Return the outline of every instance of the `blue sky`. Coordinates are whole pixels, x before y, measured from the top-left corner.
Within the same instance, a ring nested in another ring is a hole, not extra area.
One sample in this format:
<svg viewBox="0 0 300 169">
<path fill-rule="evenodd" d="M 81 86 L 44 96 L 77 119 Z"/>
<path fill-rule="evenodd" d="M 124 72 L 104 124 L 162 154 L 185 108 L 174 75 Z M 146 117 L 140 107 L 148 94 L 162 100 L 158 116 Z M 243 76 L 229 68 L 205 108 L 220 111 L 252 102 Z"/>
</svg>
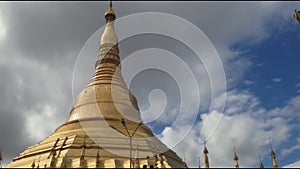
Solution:
<svg viewBox="0 0 300 169">
<path fill-rule="evenodd" d="M 287 104 L 287 103 L 290 98 L 299 96 L 300 71 L 299 67 L 300 59 L 300 44 L 299 46 L 300 38 L 300 25 L 295 22 L 285 26 L 286 27 L 280 30 L 270 28 L 271 33 L 269 37 L 255 45 L 242 42 L 236 44 L 231 48 L 241 50 L 246 52 L 244 54 L 251 57 L 252 64 L 250 69 L 245 73 L 244 78 L 239 82 L 238 88 L 242 90 L 248 90 L 258 97 L 264 107 L 269 110 L 278 107 L 282 107 Z M 300 158 L 299 154 L 299 150 L 298 150 L 286 156 L 278 158 L 279 163 L 283 163 L 287 164 L 296 161 Z M 299 137 L 299 130 L 295 130 L 291 132 L 291 137 L 286 140 L 284 144 L 281 145 L 277 148 L 285 148 L 290 146 L 288 145 L 298 144 L 294 138 Z M 262 161 L 267 165 L 264 166 L 271 166 L 271 162 L 269 158 Z M 295 120 L 294 123 L 298 124 L 299 120 Z M 279 151 L 277 151 L 277 155 L 279 155 Z"/>
<path fill-rule="evenodd" d="M 244 80 L 255 82 L 253 84 L 249 84 L 241 83 L 241 88 L 247 88 L 260 98 L 266 108 L 270 109 L 279 106 L 283 106 L 289 98 L 294 97 L 298 95 L 299 86 L 296 85 L 300 83 L 299 73 L 300 75 L 299 64 L 298 64 L 300 60 L 299 55 L 299 41 L 300 37 L 299 30 L 299 25 L 295 24 L 290 24 L 280 31 L 272 29 L 269 31 L 272 31 L 270 37 L 256 45 L 249 45 L 242 43 L 235 44 L 233 48 L 247 51 L 246 54 L 252 56 L 251 61 L 252 59 L 253 64 L 250 71 L 245 74 Z"/>
<path fill-rule="evenodd" d="M 160 139 L 171 148 L 192 167 L 198 167 L 198 155 L 203 166 L 203 146 L 199 138 L 205 138 L 214 132 L 207 142 L 211 167 L 233 167 L 233 146 L 237 147 L 241 167 L 257 167 L 259 163 L 258 155 L 262 156 L 265 167 L 271 167 L 271 161 L 268 137 L 271 137 L 279 167 L 288 166 L 300 166 L 300 129 L 298 125 L 300 117 L 300 42 L 300 26 L 292 16 L 295 8 L 300 8 L 300 2 L 291 1 L 284 2 L 114 2 L 114 9 L 118 18 L 140 12 L 157 12 L 166 13 L 180 17 L 194 25 L 206 35 L 215 47 L 223 64 L 227 82 L 227 91 L 218 91 L 218 97 L 212 99 L 209 78 L 206 71 L 195 55 L 182 43 L 164 36 L 137 36 L 120 42 L 120 57 L 124 60 L 133 52 L 149 47 L 154 47 L 172 51 L 187 63 L 195 74 L 201 95 L 201 107 L 195 124 L 191 123 L 192 115 L 189 110 L 193 108 L 195 91 L 191 88 L 183 92 L 189 96 L 185 111 L 179 112 L 179 91 L 174 79 L 180 81 L 183 77 L 176 78 L 159 71 L 140 72 L 129 86 L 137 98 L 143 119 L 150 119 L 157 115 L 165 100 L 159 92 L 150 93 L 155 89 L 164 90 L 167 100 L 166 111 L 161 112 L 161 117 L 147 124 L 159 135 Z M 93 74 L 101 32 L 92 36 L 98 29 L 105 25 L 104 14 L 108 6 L 106 2 L 0 2 L 0 100 L 0 144 L 4 146 L 4 163 L 7 164 L 27 147 L 35 144 L 49 135 L 68 118 L 73 103 L 73 99 L 85 86 Z M 74 82 L 72 78 L 76 60 L 82 48 L 90 37 L 92 46 L 88 49 L 91 53 L 79 59 Z M 214 110 L 208 113 L 208 106 L 213 101 L 218 109 L 221 99 L 226 93 L 226 106 L 224 112 Z M 172 127 L 173 120 L 181 113 L 187 115 L 177 127 Z M 178 31 L 176 27 L 164 27 L 170 32 L 181 33 L 190 37 L 191 32 Z M 154 105 L 152 114 L 145 114 L 150 105 Z M 116 27 L 116 32 L 119 36 L 123 27 Z M 215 125 L 222 116 L 222 121 L 215 131 Z M 199 42 L 199 49 L 212 55 L 208 50 L 203 49 Z M 215 71 L 214 64 L 206 66 Z M 180 144 L 174 146 L 175 140 L 181 140 Z M 152 57 L 154 51 L 143 56 Z M 174 62 L 164 63 L 172 67 Z M 220 89 L 223 84 L 216 84 Z M 140 61 L 134 64 L 144 64 Z"/>
</svg>

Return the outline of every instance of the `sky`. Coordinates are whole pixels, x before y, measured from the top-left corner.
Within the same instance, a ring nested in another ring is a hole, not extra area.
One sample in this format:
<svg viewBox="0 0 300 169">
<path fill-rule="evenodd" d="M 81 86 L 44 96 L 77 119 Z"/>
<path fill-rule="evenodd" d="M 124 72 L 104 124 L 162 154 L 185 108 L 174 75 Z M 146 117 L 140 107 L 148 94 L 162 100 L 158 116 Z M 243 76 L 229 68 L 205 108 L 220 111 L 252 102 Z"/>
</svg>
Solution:
<svg viewBox="0 0 300 169">
<path fill-rule="evenodd" d="M 226 84 L 217 81 L 223 77 L 216 72 L 219 68 L 212 58 L 214 54 L 204 41 L 194 44 L 197 50 L 207 55 L 206 61 L 199 59 L 189 46 L 171 37 L 152 34 L 137 35 L 121 41 L 119 45 L 123 69 L 126 70 L 126 58 L 130 56 L 152 58 L 162 57 L 155 60 L 171 67 L 176 64 L 176 60 L 164 61 L 163 56 L 172 55 L 164 51 L 170 51 L 184 61 L 195 75 L 199 91 L 195 91 L 185 76 L 177 72 L 173 76 L 160 70 L 150 69 L 139 72 L 128 86 L 137 98 L 143 120 L 150 121 L 146 123 L 160 139 L 186 161 L 189 167 L 197 167 L 200 163 L 203 167 L 203 140 L 206 140 L 211 167 L 233 167 L 233 147 L 236 147 L 241 167 L 258 167 L 260 155 L 265 167 L 271 167 L 270 141 L 275 152 L 279 167 L 300 167 L 300 130 L 299 126 L 300 112 L 300 81 L 299 56 L 300 26 L 292 16 L 295 9 L 300 9 L 300 2 L 291 1 L 287 2 L 169 2 L 116 2 L 112 4 L 118 18 L 141 12 L 157 12 L 175 15 L 193 24 L 206 35 L 216 50 L 224 68 Z M 4 165 L 9 163 L 29 146 L 34 145 L 52 133 L 58 126 L 66 121 L 73 104 L 73 100 L 84 87 L 92 76 L 99 46 L 99 39 L 102 32 L 97 30 L 105 25 L 104 14 L 108 6 L 108 2 L 0 2 L 0 11 L 0 145 L 3 149 Z M 192 32 L 174 27 L 163 25 L 171 33 L 182 34 L 188 37 L 196 37 Z M 87 57 L 79 53 L 87 41 L 94 45 Z M 116 25 L 115 29 L 119 37 L 124 29 Z M 138 27 L 138 23 L 127 25 L 129 29 Z M 222 112 L 222 100 L 226 95 L 226 104 Z M 212 86 L 216 88 L 215 97 L 212 97 Z M 196 116 L 192 112 L 199 103 Z M 173 126 L 175 119 L 180 116 L 180 121 Z M 209 71 L 218 76 L 210 78 Z M 130 64 L 143 64 L 142 60 Z M 195 99 L 200 94 L 200 102 Z M 152 48 L 164 49 L 163 52 Z M 146 27 L 152 28 L 151 22 Z M 208 109 L 212 102 L 213 108 Z M 181 91 L 181 85 L 186 86 Z M 179 103 L 185 103 L 181 108 Z M 196 42 L 200 39 L 191 39 Z M 225 91 L 219 90 L 225 87 Z"/>
</svg>

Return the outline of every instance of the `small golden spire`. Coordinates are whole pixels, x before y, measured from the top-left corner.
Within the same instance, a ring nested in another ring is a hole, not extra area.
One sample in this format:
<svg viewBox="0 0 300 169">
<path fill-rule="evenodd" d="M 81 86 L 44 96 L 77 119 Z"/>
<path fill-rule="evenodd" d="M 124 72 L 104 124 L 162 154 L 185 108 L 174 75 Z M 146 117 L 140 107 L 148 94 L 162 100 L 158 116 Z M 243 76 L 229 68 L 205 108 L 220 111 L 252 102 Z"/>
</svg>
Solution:
<svg viewBox="0 0 300 169">
<path fill-rule="evenodd" d="M 98 148 L 96 158 L 96 168 L 100 168 L 100 157 L 99 146 Z"/>
<path fill-rule="evenodd" d="M 297 21 L 300 25 L 300 11 L 297 11 L 297 9 L 295 9 L 293 16 Z"/>
<path fill-rule="evenodd" d="M 261 169 L 265 167 L 264 166 L 261 159 L 261 156 L 259 156 L 260 163 L 260 167 Z"/>
<path fill-rule="evenodd" d="M 39 165 L 41 156 L 39 156 L 39 158 L 37 168 L 39 169 Z"/>
<path fill-rule="evenodd" d="M 106 21 L 107 23 L 115 20 L 116 16 L 114 11 L 113 10 L 112 5 L 112 1 L 110 0 L 110 4 L 108 9 L 105 14 Z"/>
<path fill-rule="evenodd" d="M 35 165 L 35 157 L 33 160 L 32 166 L 31 164 L 32 169 L 34 169 Z"/>
<path fill-rule="evenodd" d="M 236 152 L 236 148 L 234 146 L 234 156 L 233 160 L 235 161 L 235 168 L 239 168 L 239 164 L 238 161 L 239 159 Z"/>
<path fill-rule="evenodd" d="M 209 164 L 208 153 L 209 153 L 206 146 L 206 142 L 204 142 L 204 151 L 203 149 L 205 163 L 205 167 L 208 168 L 209 168 Z"/>
<path fill-rule="evenodd" d="M 278 165 L 277 164 L 275 152 L 273 150 L 271 142 L 270 137 L 269 139 L 270 141 L 269 141 L 271 152 L 270 152 L 272 159 L 273 168 L 278 168 Z"/>
</svg>

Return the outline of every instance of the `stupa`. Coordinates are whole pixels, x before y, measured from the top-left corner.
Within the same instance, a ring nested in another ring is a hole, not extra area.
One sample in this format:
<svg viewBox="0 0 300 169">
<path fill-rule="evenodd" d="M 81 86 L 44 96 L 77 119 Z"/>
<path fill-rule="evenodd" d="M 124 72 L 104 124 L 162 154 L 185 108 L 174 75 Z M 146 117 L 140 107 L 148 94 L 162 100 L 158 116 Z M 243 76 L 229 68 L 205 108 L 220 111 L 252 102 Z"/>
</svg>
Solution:
<svg viewBox="0 0 300 169">
<path fill-rule="evenodd" d="M 29 147 L 6 166 L 10 168 L 16 167 L 37 168 L 79 168 L 83 167 L 94 168 L 113 168 L 118 167 L 127 168 L 131 167 L 138 168 L 181 168 L 187 165 L 178 156 L 158 139 L 154 135 L 149 127 L 142 123 L 141 117 L 136 98 L 128 88 L 124 81 L 121 73 L 121 69 L 118 45 L 118 40 L 114 28 L 115 13 L 110 2 L 109 8 L 105 14 L 106 26 L 101 38 L 98 56 L 95 66 L 95 72 L 92 78 L 88 84 L 78 96 L 70 112 L 70 116 L 66 122 L 60 126 L 49 136 L 35 145 Z"/>
</svg>

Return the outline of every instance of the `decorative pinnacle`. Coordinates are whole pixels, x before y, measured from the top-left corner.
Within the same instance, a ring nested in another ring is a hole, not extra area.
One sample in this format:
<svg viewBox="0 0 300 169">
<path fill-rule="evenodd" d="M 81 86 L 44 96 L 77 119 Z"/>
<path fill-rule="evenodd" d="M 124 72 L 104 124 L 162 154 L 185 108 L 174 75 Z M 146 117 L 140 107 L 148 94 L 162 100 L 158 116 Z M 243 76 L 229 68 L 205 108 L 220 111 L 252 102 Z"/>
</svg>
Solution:
<svg viewBox="0 0 300 169">
<path fill-rule="evenodd" d="M 234 156 L 233 160 L 238 161 L 239 159 L 236 152 L 236 147 L 234 147 Z"/>
<path fill-rule="evenodd" d="M 273 150 L 271 142 L 271 138 L 269 136 L 269 144 L 271 149 L 271 153 L 272 159 L 273 168 L 278 168 L 277 162 L 276 159 L 275 152 Z"/>
<path fill-rule="evenodd" d="M 238 161 L 239 159 L 236 152 L 236 148 L 234 146 L 234 156 L 233 160 L 235 161 L 235 167 L 238 168 L 239 168 L 239 165 Z"/>
<path fill-rule="evenodd" d="M 31 166 L 33 169 L 35 166 L 35 158 L 34 156 L 33 162 Z"/>
<path fill-rule="evenodd" d="M 39 156 L 39 158 L 37 168 L 39 168 L 39 165 L 41 156 Z"/>
<path fill-rule="evenodd" d="M 208 155 L 208 151 L 206 147 L 206 140 L 204 143 L 204 150 L 203 151 L 204 155 L 205 167 L 208 168 L 209 168 L 209 161 L 207 153 Z"/>
<path fill-rule="evenodd" d="M 113 21 L 116 19 L 116 15 L 115 14 L 112 7 L 112 1 L 110 1 L 109 7 L 105 14 L 106 23 Z"/>
<path fill-rule="evenodd" d="M 204 154 L 208 154 L 209 153 L 206 146 L 206 140 L 204 143 L 204 148 L 203 152 Z"/>
<path fill-rule="evenodd" d="M 259 156 L 260 163 L 260 167 L 261 169 L 265 167 L 264 166 L 261 159 L 261 156 Z"/>
<path fill-rule="evenodd" d="M 269 145 L 271 150 L 271 154 L 272 158 L 276 159 L 275 158 L 275 152 L 274 152 L 272 147 L 271 138 L 269 136 Z"/>
</svg>

